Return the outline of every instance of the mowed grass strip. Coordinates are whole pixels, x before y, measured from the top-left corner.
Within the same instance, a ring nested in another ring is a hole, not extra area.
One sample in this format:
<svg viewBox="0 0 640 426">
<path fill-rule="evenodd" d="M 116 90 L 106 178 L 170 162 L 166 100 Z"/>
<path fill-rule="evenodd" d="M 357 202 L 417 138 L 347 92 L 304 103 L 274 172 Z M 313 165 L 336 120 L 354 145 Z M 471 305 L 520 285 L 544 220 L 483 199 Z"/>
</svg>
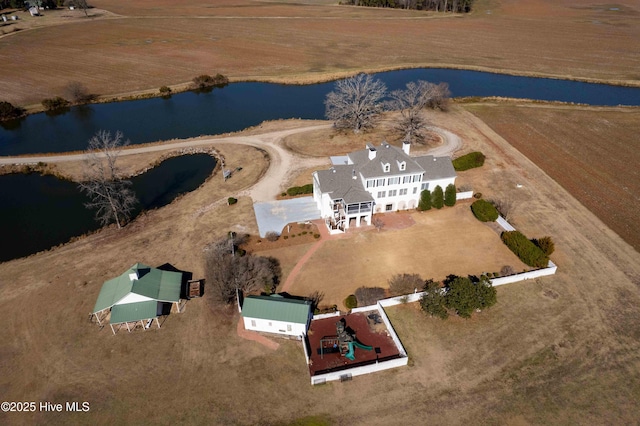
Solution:
<svg viewBox="0 0 640 426">
<path fill-rule="evenodd" d="M 632 108 L 580 108 L 545 106 L 507 102 L 508 103 L 466 105 L 462 107 L 479 117 L 568 191 L 626 241 L 640 252 L 640 230 L 638 226 L 638 213 L 640 209 L 640 137 L 640 110 Z"/>
</svg>

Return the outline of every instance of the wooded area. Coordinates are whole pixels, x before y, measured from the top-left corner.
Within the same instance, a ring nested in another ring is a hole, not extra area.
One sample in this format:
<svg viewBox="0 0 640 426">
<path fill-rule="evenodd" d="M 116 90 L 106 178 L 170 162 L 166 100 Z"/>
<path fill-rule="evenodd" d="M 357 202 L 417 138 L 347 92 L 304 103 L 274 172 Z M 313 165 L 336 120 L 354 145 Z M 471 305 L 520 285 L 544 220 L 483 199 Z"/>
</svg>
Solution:
<svg viewBox="0 0 640 426">
<path fill-rule="evenodd" d="M 470 11 L 474 0 L 346 0 L 341 3 L 356 6 L 379 7 L 396 8 L 420 10 L 427 10 L 439 12 L 443 12 L 466 13 Z"/>
</svg>

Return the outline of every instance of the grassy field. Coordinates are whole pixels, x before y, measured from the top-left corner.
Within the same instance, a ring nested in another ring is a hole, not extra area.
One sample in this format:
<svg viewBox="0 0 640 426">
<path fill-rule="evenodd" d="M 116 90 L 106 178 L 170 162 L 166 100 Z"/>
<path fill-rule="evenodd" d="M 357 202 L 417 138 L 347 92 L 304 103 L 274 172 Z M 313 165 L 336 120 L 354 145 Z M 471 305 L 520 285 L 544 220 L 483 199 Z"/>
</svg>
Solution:
<svg viewBox="0 0 640 426">
<path fill-rule="evenodd" d="M 82 81 L 94 94 L 115 96 L 155 91 L 164 84 L 180 89 L 196 75 L 221 73 L 235 80 L 263 80 L 297 82 L 326 80 L 363 70 L 376 70 L 431 66 L 477 69 L 531 75 L 539 75 L 607 81 L 638 85 L 640 80 L 638 69 L 639 11 L 635 0 L 620 0 L 613 6 L 592 0 L 578 4 L 571 0 L 548 2 L 541 0 L 479 0 L 473 13 L 463 16 L 412 11 L 339 6 L 326 1 L 312 2 L 264 2 L 248 0 L 233 0 L 211 4 L 199 2 L 113 1 L 95 0 L 91 19 L 84 18 L 80 11 L 46 11 L 44 18 L 32 18 L 24 13 L 19 21 L 1 29 L 12 33 L 0 38 L 0 55 L 11 59 L 4 62 L 0 90 L 3 99 L 19 105 L 38 104 L 42 99 L 61 94 L 68 81 Z"/>
<path fill-rule="evenodd" d="M 66 423 L 135 423 L 285 424 L 309 415 L 338 424 L 459 424 L 482 421 L 495 424 L 632 424 L 639 418 L 640 378 L 640 255 L 558 184 L 477 117 L 457 107 L 449 113 L 433 113 L 433 123 L 463 136 L 465 151 L 480 150 L 488 156 L 484 167 L 465 172 L 459 178 L 490 197 L 509 197 L 516 202 L 512 222 L 528 236 L 551 235 L 557 244 L 553 259 L 560 267 L 557 275 L 498 288 L 498 305 L 466 321 L 452 317 L 447 322 L 426 318 L 412 305 L 395 307 L 388 312 L 411 358 L 409 367 L 318 387 L 311 387 L 300 344 L 283 340 L 276 351 L 236 336 L 237 312 L 211 306 L 207 298 L 189 301 L 183 313 L 170 316 L 162 329 L 112 336 L 109 329 L 100 330 L 86 320 L 104 279 L 117 275 L 137 260 L 156 265 L 168 262 L 202 277 L 202 246 L 230 230 L 257 233 L 250 202 L 242 197 L 236 206 L 217 202 L 239 192 L 262 174 L 266 163 L 263 154 L 249 147 L 219 145 L 229 165 L 244 164 L 243 173 L 224 183 L 215 178 L 168 206 L 142 217 L 119 233 L 113 227 L 49 252 L 0 264 L 0 394 L 8 401 L 89 401 L 90 413 L 0 413 L 1 424 Z M 288 271 L 306 247 L 284 248 L 277 254 Z M 364 239 L 394 239 L 392 232 L 361 234 Z M 437 257 L 439 246 L 426 245 L 424 259 Z"/>
<path fill-rule="evenodd" d="M 640 203 L 640 115 L 639 109 L 582 108 L 506 102 L 465 105 L 466 109 L 478 116 L 511 144 L 530 159 L 636 249 L 640 252 L 640 230 L 638 226 Z"/>
<path fill-rule="evenodd" d="M 484 272 L 498 272 L 505 265 L 511 265 L 517 272 L 527 268 L 501 241 L 497 233 L 474 218 L 467 203 L 459 203 L 456 207 L 411 214 L 415 225 L 399 230 L 385 229 L 381 231 L 357 232 L 350 238 L 327 241 L 309 260 L 290 288 L 291 293 L 299 295 L 310 295 L 314 290 L 321 289 L 325 294 L 323 303 L 329 305 L 335 304 L 346 310 L 342 303 L 346 297 L 360 287 L 379 287 L 388 288 L 388 281 L 395 273 L 416 273 L 427 279 L 443 280 L 449 273 L 464 276 L 470 274 L 479 275 Z"/>
</svg>

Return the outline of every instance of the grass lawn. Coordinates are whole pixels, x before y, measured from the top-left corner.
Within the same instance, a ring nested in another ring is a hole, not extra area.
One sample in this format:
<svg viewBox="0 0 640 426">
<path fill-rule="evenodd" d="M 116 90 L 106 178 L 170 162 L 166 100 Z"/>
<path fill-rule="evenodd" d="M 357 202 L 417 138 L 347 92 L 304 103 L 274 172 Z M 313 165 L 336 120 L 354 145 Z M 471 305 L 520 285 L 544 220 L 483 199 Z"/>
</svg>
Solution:
<svg viewBox="0 0 640 426">
<path fill-rule="evenodd" d="M 326 241 L 304 266 L 291 287 L 291 294 L 308 295 L 315 290 L 325 292 L 324 304 L 342 306 L 343 300 L 361 286 L 388 288 L 387 280 L 397 273 L 418 273 L 425 279 L 432 278 L 440 281 L 450 274 L 463 275 L 471 274 L 479 275 L 483 272 L 498 272 L 505 265 L 511 265 L 517 272 L 527 268 L 501 241 L 497 233 L 473 217 L 468 203 L 460 203 L 454 207 L 420 213 L 398 213 L 411 215 L 415 222 L 414 226 L 398 230 L 384 229 L 380 232 L 372 229 L 366 231 L 350 230 L 345 237 Z"/>
</svg>

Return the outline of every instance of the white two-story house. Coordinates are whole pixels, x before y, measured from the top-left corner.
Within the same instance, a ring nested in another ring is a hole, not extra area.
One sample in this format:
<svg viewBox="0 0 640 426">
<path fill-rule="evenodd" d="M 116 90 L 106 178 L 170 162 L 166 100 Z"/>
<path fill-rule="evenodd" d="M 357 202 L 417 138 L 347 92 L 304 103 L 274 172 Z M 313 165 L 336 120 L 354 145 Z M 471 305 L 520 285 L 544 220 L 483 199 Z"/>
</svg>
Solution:
<svg viewBox="0 0 640 426">
<path fill-rule="evenodd" d="M 419 156 L 421 157 L 410 157 L 410 144 L 405 141 L 401 150 L 384 142 L 378 148 L 368 143 L 366 148 L 341 157 L 332 157 L 333 166 L 329 169 L 313 172 L 313 182 L 314 198 L 322 215 L 330 230 L 343 231 L 354 225 L 359 226 L 363 221 L 370 226 L 373 213 L 379 213 L 417 208 L 421 191 L 425 189 L 433 190 L 437 185 L 444 189 L 450 184 L 455 184 L 456 175 L 450 157 Z"/>
</svg>

